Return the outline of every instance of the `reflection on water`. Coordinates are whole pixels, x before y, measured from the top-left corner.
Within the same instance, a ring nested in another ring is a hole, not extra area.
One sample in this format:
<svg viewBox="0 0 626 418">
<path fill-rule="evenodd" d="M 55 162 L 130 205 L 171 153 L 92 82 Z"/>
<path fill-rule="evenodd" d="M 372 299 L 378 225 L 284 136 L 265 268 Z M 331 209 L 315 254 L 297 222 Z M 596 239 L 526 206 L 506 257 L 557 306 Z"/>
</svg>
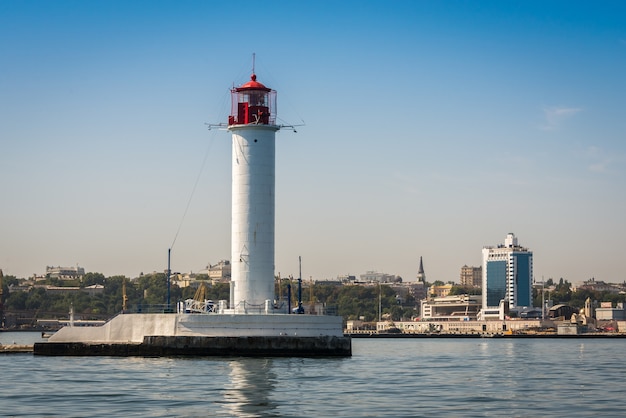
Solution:
<svg viewBox="0 0 626 418">
<path fill-rule="evenodd" d="M 271 396 L 275 386 L 276 380 L 276 376 L 273 370 L 273 363 L 272 359 L 254 358 L 245 358 L 229 361 L 230 368 L 229 381 L 224 392 L 224 403 L 222 407 L 229 415 L 241 417 L 271 416 L 277 405 L 272 401 Z"/>
<path fill-rule="evenodd" d="M 582 361 L 583 360 L 585 356 L 584 357 L 585 351 L 585 347 L 584 343 L 581 343 L 579 347 L 579 355 L 578 359 Z"/>
</svg>

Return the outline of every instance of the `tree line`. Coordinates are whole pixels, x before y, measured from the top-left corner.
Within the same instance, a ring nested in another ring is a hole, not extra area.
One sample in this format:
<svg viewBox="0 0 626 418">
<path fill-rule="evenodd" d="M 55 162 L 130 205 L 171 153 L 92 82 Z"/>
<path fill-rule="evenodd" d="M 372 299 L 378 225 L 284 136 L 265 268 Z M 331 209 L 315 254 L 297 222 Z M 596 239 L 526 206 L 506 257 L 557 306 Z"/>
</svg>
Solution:
<svg viewBox="0 0 626 418">
<path fill-rule="evenodd" d="M 4 276 L 2 300 L 5 312 L 16 311 L 34 311 L 37 318 L 65 317 L 71 306 L 76 314 L 80 314 L 85 319 L 98 319 L 107 318 L 121 312 L 123 308 L 123 289 L 125 285 L 127 301 L 126 306 L 128 312 L 146 311 L 151 306 L 164 307 L 167 299 L 167 279 L 164 273 L 146 274 L 132 280 L 122 276 L 105 277 L 102 273 L 89 272 L 80 280 L 71 281 L 49 278 L 42 284 L 58 286 L 76 286 L 83 289 L 94 284 L 104 285 L 104 291 L 93 296 L 81 291 L 77 292 L 51 293 L 40 287 L 32 287 L 26 291 L 8 291 L 10 285 L 18 285 L 20 280 L 13 276 Z M 410 294 L 401 299 L 390 285 L 366 286 L 317 283 L 313 284 L 304 282 L 303 305 L 319 302 L 324 303 L 345 320 L 361 319 L 367 322 L 376 321 L 380 317 L 394 321 L 409 320 L 420 315 L 418 308 L 419 303 Z M 593 291 L 581 289 L 575 292 L 568 281 L 562 279 L 558 282 L 545 283 L 551 290 L 544 295 L 556 304 L 563 303 L 578 308 L 583 307 L 587 298 L 596 301 L 626 302 L 626 294 Z M 214 300 L 229 300 L 229 283 L 211 284 L 206 275 L 200 275 L 197 279 L 206 281 L 206 298 Z M 170 298 L 173 310 L 177 301 L 193 298 L 196 291 L 193 287 L 180 287 L 173 283 L 170 287 Z M 480 289 L 463 287 L 454 285 L 450 294 L 480 294 Z M 276 281 L 276 293 L 282 299 L 286 298 L 285 279 Z M 534 306 L 541 306 L 542 292 L 534 287 L 533 292 Z M 292 283 L 292 307 L 297 307 L 297 283 Z"/>
<path fill-rule="evenodd" d="M 154 306 L 165 306 L 167 298 L 167 279 L 164 273 L 146 274 L 132 280 L 122 276 L 105 277 L 102 273 L 89 272 L 80 280 L 64 280 L 49 278 L 39 284 L 47 285 L 84 288 L 96 284 L 105 286 L 101 293 L 91 295 L 84 291 L 56 293 L 48 292 L 42 287 L 33 287 L 25 291 L 14 290 L 9 294 L 9 286 L 19 284 L 19 280 L 13 276 L 5 276 L 3 286 L 3 304 L 5 312 L 16 311 L 33 311 L 38 313 L 38 318 L 66 316 L 70 308 L 85 319 L 96 319 L 109 317 L 121 312 L 123 308 L 123 289 L 124 285 L 127 299 L 126 306 L 129 312 L 145 311 Z M 381 314 L 394 320 L 409 319 L 417 314 L 415 300 L 409 295 L 400 302 L 394 290 L 388 286 L 344 286 L 336 284 L 317 284 L 304 283 L 303 300 L 305 307 L 313 302 L 324 303 L 345 319 L 363 319 L 367 321 L 376 321 Z M 230 291 L 228 283 L 211 284 L 206 275 L 195 278 L 200 281 L 205 280 L 206 288 L 206 298 L 214 300 L 229 300 Z M 170 287 L 170 299 L 173 310 L 177 301 L 193 298 L 197 289 L 192 287 L 180 287 L 173 283 Z M 285 299 L 287 294 L 285 282 L 276 280 L 276 294 Z M 297 283 L 292 283 L 292 308 L 297 306 Z"/>
<path fill-rule="evenodd" d="M 147 274 L 131 280 L 123 276 L 106 277 L 102 274 L 89 272 L 80 280 L 63 280 L 51 278 L 46 279 L 42 284 L 55 286 L 68 287 L 77 286 L 82 290 L 91 285 L 104 285 L 102 293 L 91 295 L 84 291 L 55 293 L 48 292 L 42 287 L 32 287 L 27 291 L 16 291 L 8 292 L 9 286 L 18 284 L 19 280 L 11 276 L 5 276 L 3 287 L 3 304 L 5 312 L 14 311 L 35 311 L 41 313 L 41 317 L 67 314 L 71 306 L 76 314 L 80 314 L 84 319 L 109 317 L 121 312 L 123 308 L 123 288 L 125 287 L 127 301 L 126 306 L 128 311 L 137 311 L 146 306 L 165 305 L 167 298 L 167 279 L 164 273 Z M 196 289 L 188 287 L 181 288 L 173 284 L 170 288 L 170 299 L 174 305 L 176 301 L 194 297 Z M 228 299 L 229 292 L 227 284 L 217 284 L 210 287 L 212 295 L 217 298 Z"/>
</svg>

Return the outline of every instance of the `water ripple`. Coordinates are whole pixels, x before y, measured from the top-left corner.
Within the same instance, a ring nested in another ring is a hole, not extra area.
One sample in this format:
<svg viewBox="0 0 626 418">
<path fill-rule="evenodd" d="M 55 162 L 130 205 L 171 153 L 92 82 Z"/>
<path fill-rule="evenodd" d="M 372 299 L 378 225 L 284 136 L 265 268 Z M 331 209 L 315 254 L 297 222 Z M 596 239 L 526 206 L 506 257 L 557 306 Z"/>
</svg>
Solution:
<svg viewBox="0 0 626 418">
<path fill-rule="evenodd" d="M 282 358 L 174 358 L 44 357 L 28 355 L 0 356 L 0 374 L 3 378 L 0 415 L 11 416 L 89 417 L 94 416 L 142 416 L 288 417 L 348 416 L 353 417 L 447 417 L 454 416 L 487 417 L 569 416 L 584 417 L 595 415 L 620 416 L 626 408 L 621 382 L 626 380 L 626 372 L 621 366 L 622 340 L 511 340 L 507 339 L 409 340 L 358 339 L 353 341 L 354 357 L 341 359 Z"/>
</svg>

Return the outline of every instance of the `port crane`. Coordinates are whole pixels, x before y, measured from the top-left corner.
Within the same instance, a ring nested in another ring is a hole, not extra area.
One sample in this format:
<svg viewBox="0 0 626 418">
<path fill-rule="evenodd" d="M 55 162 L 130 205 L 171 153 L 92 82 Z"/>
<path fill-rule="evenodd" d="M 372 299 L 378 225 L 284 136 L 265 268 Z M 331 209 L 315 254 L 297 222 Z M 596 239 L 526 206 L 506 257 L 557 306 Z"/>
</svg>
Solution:
<svg viewBox="0 0 626 418">
<path fill-rule="evenodd" d="M 186 313 L 212 313 L 217 311 L 217 307 L 212 300 L 207 299 L 208 291 L 207 287 L 206 282 L 202 281 L 193 298 L 185 300 L 184 304 L 184 308 Z"/>
<path fill-rule="evenodd" d="M 127 278 L 123 277 L 122 282 L 122 312 L 125 313 L 126 313 L 127 309 L 127 305 L 128 299 L 126 291 L 126 279 Z"/>
</svg>

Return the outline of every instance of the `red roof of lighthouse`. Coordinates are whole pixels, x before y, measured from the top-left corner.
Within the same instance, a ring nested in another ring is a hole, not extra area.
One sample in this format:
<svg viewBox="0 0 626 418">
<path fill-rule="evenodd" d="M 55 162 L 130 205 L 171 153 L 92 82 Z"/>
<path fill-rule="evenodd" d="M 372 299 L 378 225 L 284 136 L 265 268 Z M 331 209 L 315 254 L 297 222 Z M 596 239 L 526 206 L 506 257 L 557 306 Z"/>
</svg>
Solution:
<svg viewBox="0 0 626 418">
<path fill-rule="evenodd" d="M 236 91 L 251 90 L 256 90 L 271 91 L 271 89 L 266 87 L 261 83 L 256 81 L 256 74 L 253 73 L 251 76 L 251 80 L 236 89 Z"/>
</svg>

